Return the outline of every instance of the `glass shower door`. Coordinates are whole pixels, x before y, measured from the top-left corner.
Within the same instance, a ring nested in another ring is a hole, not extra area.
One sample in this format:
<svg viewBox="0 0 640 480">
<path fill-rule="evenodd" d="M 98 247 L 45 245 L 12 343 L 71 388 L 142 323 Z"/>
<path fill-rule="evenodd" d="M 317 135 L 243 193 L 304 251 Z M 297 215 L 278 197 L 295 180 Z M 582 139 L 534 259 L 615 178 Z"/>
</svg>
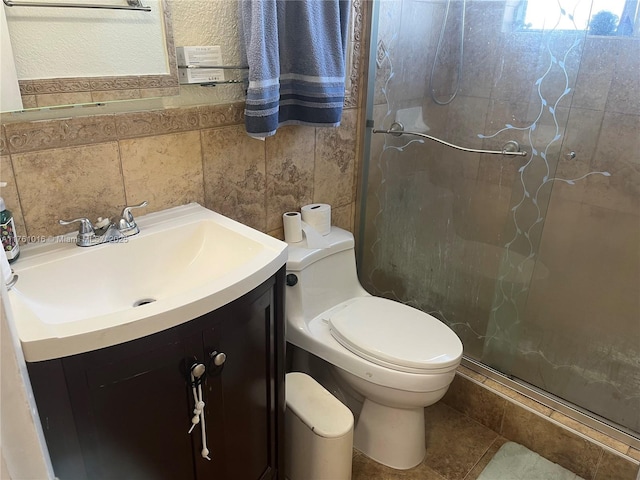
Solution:
<svg viewBox="0 0 640 480">
<path fill-rule="evenodd" d="M 378 134 L 371 135 L 362 203 L 362 229 L 358 248 L 361 280 L 369 291 L 419 307 L 446 322 L 463 340 L 465 355 L 541 388 L 630 429 L 640 431 L 638 408 L 640 385 L 640 305 L 640 276 L 638 202 L 640 180 L 638 170 L 638 37 L 599 35 L 586 27 L 597 12 L 599 0 L 542 1 L 404 0 L 380 2 L 374 39 L 378 59 L 370 77 L 369 117 L 377 128 L 388 129 L 393 122 L 401 122 L 406 130 L 426 133 L 466 147 L 499 150 L 509 141 L 517 141 L 529 154 L 525 157 L 507 157 L 461 152 L 427 140 Z M 621 0 L 618 16 L 622 18 L 630 3 Z"/>
</svg>

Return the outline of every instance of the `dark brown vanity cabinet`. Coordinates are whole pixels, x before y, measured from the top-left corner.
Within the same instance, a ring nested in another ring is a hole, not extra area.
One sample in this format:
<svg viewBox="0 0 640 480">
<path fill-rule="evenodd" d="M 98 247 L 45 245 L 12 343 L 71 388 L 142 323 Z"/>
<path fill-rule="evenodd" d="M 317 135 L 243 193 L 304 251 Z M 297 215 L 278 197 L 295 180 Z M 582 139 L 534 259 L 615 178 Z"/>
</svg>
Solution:
<svg viewBox="0 0 640 480">
<path fill-rule="evenodd" d="M 208 314 L 160 333 L 103 349 L 63 358 L 27 364 L 55 474 L 62 480 L 124 480 L 141 479 L 158 480 L 221 479 L 246 480 L 283 478 L 284 367 L 283 286 L 284 269 L 264 284 L 235 301 Z M 211 460 L 201 458 L 202 441 L 200 424 L 189 434 L 194 406 L 193 392 L 188 382 L 190 367 L 196 361 L 208 367 L 202 384 L 207 442 Z M 215 352 L 226 354 L 226 361 L 220 366 L 214 365 Z"/>
</svg>

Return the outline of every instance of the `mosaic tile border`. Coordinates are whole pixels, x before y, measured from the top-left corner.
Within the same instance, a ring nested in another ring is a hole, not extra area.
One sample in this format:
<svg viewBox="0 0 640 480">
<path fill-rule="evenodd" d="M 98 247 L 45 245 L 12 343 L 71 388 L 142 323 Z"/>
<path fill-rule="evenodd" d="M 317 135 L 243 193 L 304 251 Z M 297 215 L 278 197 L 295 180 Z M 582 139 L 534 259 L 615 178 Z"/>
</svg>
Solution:
<svg viewBox="0 0 640 480">
<path fill-rule="evenodd" d="M 132 138 L 241 124 L 244 120 L 244 102 L 230 104 L 201 106 L 101 115 L 94 115 L 70 118 L 8 123 L 2 125 L 4 134 L 1 142 L 2 154 L 13 154 L 57 148 L 85 145 L 128 138 Z"/>
</svg>

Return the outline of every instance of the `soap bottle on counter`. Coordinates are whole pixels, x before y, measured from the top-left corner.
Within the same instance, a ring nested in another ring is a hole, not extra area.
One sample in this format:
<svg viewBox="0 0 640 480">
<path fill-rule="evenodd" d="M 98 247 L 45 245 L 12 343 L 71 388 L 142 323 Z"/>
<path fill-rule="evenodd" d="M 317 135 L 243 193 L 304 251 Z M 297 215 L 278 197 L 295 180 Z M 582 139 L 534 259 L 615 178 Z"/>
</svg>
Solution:
<svg viewBox="0 0 640 480">
<path fill-rule="evenodd" d="M 4 200 L 0 197 L 0 234 L 2 246 L 9 262 L 10 263 L 14 262 L 18 257 L 20 253 L 19 245 L 15 227 L 14 219 L 12 213 L 6 208 Z M 6 186 L 6 183 L 3 182 L 0 186 Z"/>
</svg>

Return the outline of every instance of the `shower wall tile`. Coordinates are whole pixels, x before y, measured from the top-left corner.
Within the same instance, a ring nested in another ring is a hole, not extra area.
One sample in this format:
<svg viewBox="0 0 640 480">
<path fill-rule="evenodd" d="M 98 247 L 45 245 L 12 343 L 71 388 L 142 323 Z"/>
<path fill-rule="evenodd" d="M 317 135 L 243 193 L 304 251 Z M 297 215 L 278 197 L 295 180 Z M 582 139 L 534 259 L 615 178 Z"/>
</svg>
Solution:
<svg viewBox="0 0 640 480">
<path fill-rule="evenodd" d="M 279 129 L 275 135 L 266 139 L 266 184 L 267 232 L 282 227 L 282 215 L 288 211 L 298 211 L 302 206 L 313 202 L 314 195 L 313 190 L 315 142 L 315 128 L 303 126 L 288 126 Z"/>
<path fill-rule="evenodd" d="M 634 269 L 640 261 L 640 230 L 637 216 L 607 210 L 554 197 L 550 206 L 539 254 L 540 272 L 546 270 L 546 274 L 534 278 L 530 288 L 530 305 L 522 312 L 539 331 L 541 351 L 553 350 L 552 345 L 557 342 L 553 336 L 566 337 L 565 344 L 558 352 L 547 352 L 549 365 L 538 367 L 537 374 L 545 375 L 544 385 L 565 389 L 565 395 L 574 394 L 576 402 L 580 400 L 580 385 L 573 394 L 566 383 L 567 369 L 559 369 L 554 364 L 565 364 L 564 360 L 573 359 L 573 348 L 580 349 L 590 360 L 584 364 L 592 377 L 605 376 L 611 367 L 622 372 L 624 363 L 632 366 L 632 360 L 624 361 L 625 356 L 610 358 L 600 344 L 609 345 L 615 343 L 619 352 L 628 351 L 631 359 L 634 345 L 633 335 L 615 340 L 613 332 L 632 332 L 637 326 L 637 312 L 640 307 L 640 300 L 637 294 L 637 285 L 632 282 L 620 282 L 619 278 L 633 278 Z M 632 404 L 633 384 L 612 379 L 621 405 Z M 592 409 L 597 409 L 599 391 L 580 401 L 585 406 L 593 401 Z M 596 323 L 585 323 L 584 318 L 597 318 L 606 317 L 608 322 L 600 326 Z M 595 244 L 588 240 L 597 236 L 608 231 L 607 236 Z M 616 285 L 606 295 L 602 295 L 603 285 Z M 521 338 L 531 344 L 532 340 L 523 334 Z M 593 299 L 586 304 L 584 298 Z M 534 363 L 530 368 L 537 369 Z M 557 323 L 559 317 L 564 321 Z"/>
<path fill-rule="evenodd" d="M 472 239 L 477 242 L 500 247 L 506 242 L 503 237 L 504 231 L 504 224 L 510 213 L 511 188 L 477 180 L 479 181 L 470 181 L 460 182 L 455 186 L 454 191 L 458 200 L 454 207 L 453 216 L 456 233 L 463 238 Z M 485 251 L 480 260 L 483 264 L 483 273 L 494 283 L 497 274 L 499 254 L 496 258 L 496 264 L 489 267 L 488 263 L 491 256 Z"/>
<path fill-rule="evenodd" d="M 69 220 L 81 217 L 87 217 L 93 220 L 99 216 L 112 216 L 126 203 L 118 152 L 117 141 L 84 146 L 53 149 L 12 155 L 15 178 L 20 197 L 27 235 L 34 236 L 54 236 L 76 230 L 78 225 L 62 226 L 57 223 L 59 219 Z"/>
<path fill-rule="evenodd" d="M 489 102 L 484 129 L 480 132 L 489 137 L 484 140 L 482 148 L 489 149 L 496 149 L 500 150 L 506 142 L 512 140 L 517 142 L 521 145 L 527 145 L 529 139 L 525 129 L 529 127 L 533 120 L 539 115 L 539 108 L 535 113 L 531 111 L 529 102 L 519 102 L 493 99 Z M 506 127 L 510 125 L 515 128 Z"/>
<path fill-rule="evenodd" d="M 640 130 L 640 116 L 605 112 L 598 142 L 591 164 L 592 171 L 608 172 L 611 176 L 593 175 L 587 178 L 588 201 L 591 205 L 603 207 L 622 212 L 639 215 L 638 207 L 640 200 L 640 173 L 638 153 L 640 146 L 640 138 L 637 134 Z"/>
<path fill-rule="evenodd" d="M 202 130 L 202 138 L 205 199 L 205 206 L 261 231 L 266 231 L 266 205 L 265 200 L 266 188 L 265 155 L 265 142 L 249 137 L 242 126 L 232 126 L 223 128 Z"/>
<path fill-rule="evenodd" d="M 354 187 L 356 156 L 357 118 L 358 110 L 350 109 L 343 112 L 341 125 L 337 129 L 316 128 L 314 181 L 313 202 L 326 203 L 336 207 L 349 204 L 354 200 Z"/>
<path fill-rule="evenodd" d="M 200 135 L 198 131 L 154 136 L 120 141 L 120 151 L 126 196 L 128 205 L 136 204 L 146 200 L 149 204 L 143 212 L 149 213 L 192 202 L 204 204 L 203 172 Z"/>
<path fill-rule="evenodd" d="M 574 93 L 574 88 L 581 62 L 583 47 L 583 43 L 574 32 L 560 30 L 558 31 L 545 33 L 539 56 L 535 81 L 540 80 L 539 86 L 530 82 L 531 94 L 531 102 L 537 105 L 540 101 L 540 97 L 544 98 L 550 106 L 555 108 L 559 106 L 568 108 L 571 104 Z"/>
<path fill-rule="evenodd" d="M 506 407 L 503 426 L 501 432 L 503 436 L 524 446 L 586 479 L 593 479 L 603 449 L 583 438 L 523 408 L 509 402 Z"/>
<path fill-rule="evenodd" d="M 528 103 L 536 80 L 541 76 L 538 67 L 542 38 L 542 34 L 531 32 L 504 33 L 502 40 L 502 44 L 499 48 L 500 56 L 497 63 L 491 95 L 491 99 L 503 100 L 520 103 Z"/>
<path fill-rule="evenodd" d="M 495 69 L 498 59 L 500 42 L 499 37 L 494 33 L 501 30 L 505 6 L 504 2 L 472 2 L 467 4 L 464 52 L 464 63 L 460 93 L 471 96 L 490 98 Z"/>
<path fill-rule="evenodd" d="M 640 42 L 637 38 L 631 41 L 625 38 L 618 42 L 618 51 L 617 60 L 608 97 L 607 96 L 606 110 L 612 112 L 640 115 L 640 95 L 637 94 L 640 90 Z"/>
<path fill-rule="evenodd" d="M 395 76 L 391 84 L 396 87 L 393 91 L 393 101 L 420 98 L 424 96 L 425 88 L 429 78 L 432 55 L 433 55 L 429 40 L 433 27 L 433 15 L 434 5 L 429 2 L 402 2 L 402 19 L 397 32 L 399 36 L 397 53 L 393 57 Z M 443 69 L 448 69 L 446 64 Z"/>
<path fill-rule="evenodd" d="M 17 185 L 10 157 L 7 155 L 0 155 L 0 181 L 7 183 L 6 187 L 2 188 L 1 195 L 5 202 L 6 208 L 12 212 L 18 237 L 25 236 L 26 234 L 26 230 L 24 218 L 22 211 Z"/>
<path fill-rule="evenodd" d="M 462 146 L 473 148 L 481 148 L 483 141 L 477 135 L 484 132 L 488 112 L 490 103 L 489 99 L 484 98 L 459 96 L 460 101 L 451 103 L 448 110 L 446 137 L 450 142 L 455 143 L 464 144 Z"/>
<path fill-rule="evenodd" d="M 550 108 L 546 108 L 541 104 L 530 103 L 528 119 L 532 125 L 535 121 L 535 130 L 527 135 L 532 139 L 524 145 L 528 147 L 531 143 L 538 152 L 543 152 L 546 156 L 546 163 L 550 166 L 550 171 L 547 171 L 547 167 L 541 153 L 539 153 L 540 161 L 535 162 L 534 167 L 538 166 L 542 168 L 536 172 L 533 168 L 528 172 L 534 174 L 534 178 L 541 180 L 546 175 L 552 174 L 555 170 L 563 144 L 557 140 L 557 134 L 563 139 L 566 133 L 565 128 L 568 121 L 570 109 L 565 107 L 557 107 L 552 115 Z"/>
<path fill-rule="evenodd" d="M 573 106 L 581 108 L 590 108 L 596 110 L 603 110 L 606 103 L 610 86 L 612 79 L 612 75 L 604 70 L 587 73 L 580 72 L 575 88 L 574 99 Z"/>
<path fill-rule="evenodd" d="M 579 72 L 576 81 L 572 106 L 597 110 L 604 110 L 611 85 L 615 68 L 619 39 L 608 37 L 587 36 Z"/>
<path fill-rule="evenodd" d="M 586 175 L 591 171 L 591 162 L 596 149 L 604 112 L 590 109 L 572 108 L 570 112 L 562 149 L 562 153 L 559 158 L 558 167 L 555 173 L 556 178 L 575 182 L 571 184 L 563 181 L 555 181 L 553 185 L 553 194 L 568 200 L 579 202 L 583 199 L 587 185 Z M 575 159 L 567 156 L 571 152 L 575 152 Z"/>
<path fill-rule="evenodd" d="M 530 119 L 529 104 L 497 100 L 491 100 L 489 104 L 484 128 L 479 132 L 490 137 L 483 140 L 481 148 L 489 150 L 501 150 L 508 141 L 517 141 L 523 150 L 528 143 L 528 138 L 525 131 L 519 129 L 528 127 L 531 123 Z M 510 188 L 514 181 L 519 168 L 527 161 L 522 157 L 507 157 L 499 155 L 488 155 L 482 154 L 479 159 L 478 173 L 477 178 L 484 182 L 499 185 L 505 188 Z M 514 129 L 506 128 L 506 124 L 513 125 Z"/>
<path fill-rule="evenodd" d="M 424 124 L 425 123 L 429 129 L 426 133 L 441 138 L 445 138 L 447 134 L 448 122 L 449 114 L 451 107 L 450 105 L 438 105 L 432 102 L 430 98 L 426 98 L 421 101 L 411 103 L 407 105 L 407 107 L 416 106 L 422 106 Z M 422 149 L 425 153 L 431 149 L 430 147 L 435 147 L 437 144 L 425 140 L 424 148 Z"/>
</svg>

